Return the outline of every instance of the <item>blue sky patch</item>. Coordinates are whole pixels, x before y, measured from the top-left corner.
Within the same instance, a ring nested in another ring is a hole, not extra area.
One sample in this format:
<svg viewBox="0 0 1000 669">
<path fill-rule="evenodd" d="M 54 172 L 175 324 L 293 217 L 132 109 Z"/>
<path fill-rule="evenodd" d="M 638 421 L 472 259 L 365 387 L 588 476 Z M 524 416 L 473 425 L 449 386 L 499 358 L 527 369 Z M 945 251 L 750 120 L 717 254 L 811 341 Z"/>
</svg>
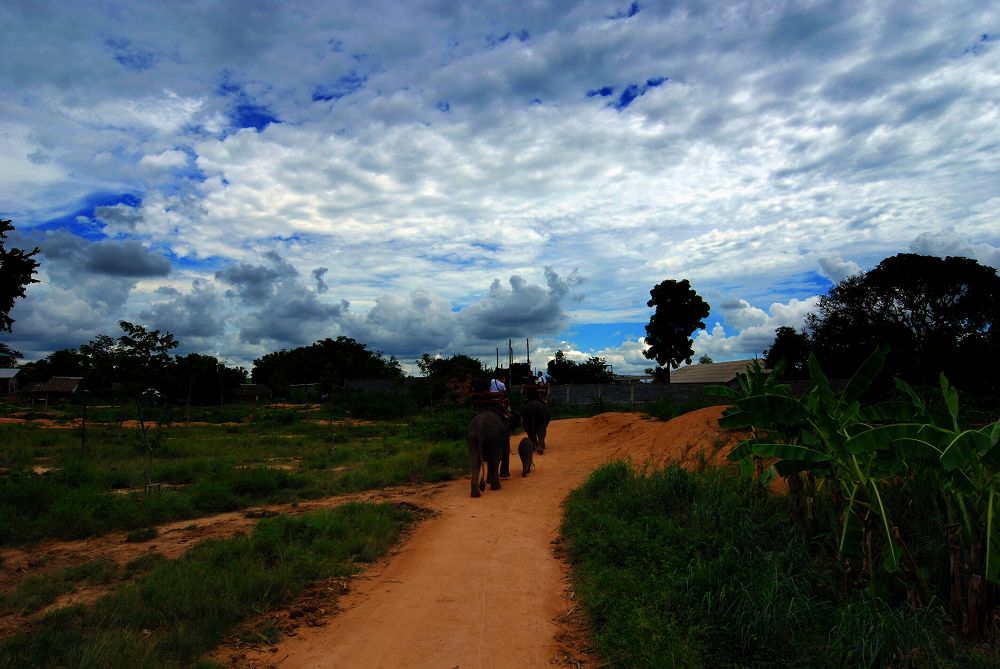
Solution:
<svg viewBox="0 0 1000 669">
<path fill-rule="evenodd" d="M 626 10 L 621 10 L 615 14 L 608 17 L 611 20 L 622 20 L 636 15 L 641 9 L 638 2 L 632 2 Z"/>
<path fill-rule="evenodd" d="M 356 92 L 362 88 L 367 81 L 367 77 L 352 72 L 332 83 L 319 85 L 314 90 L 312 96 L 312 101 L 327 101 L 338 100 Z"/>
<path fill-rule="evenodd" d="M 89 241 L 98 241 L 108 237 L 103 231 L 103 225 L 95 220 L 94 213 L 96 208 L 106 206 L 124 205 L 133 208 L 141 207 L 142 199 L 137 194 L 127 193 L 123 194 L 99 193 L 94 193 L 84 199 L 75 210 L 61 216 L 50 219 L 33 228 L 40 231 L 65 230 Z"/>
<path fill-rule="evenodd" d="M 648 79 L 644 84 L 629 84 L 622 92 L 616 102 L 610 104 L 620 111 L 626 108 L 637 98 L 645 94 L 649 89 L 657 87 L 661 85 L 669 79 L 665 77 L 657 77 Z"/>
<path fill-rule="evenodd" d="M 140 72 L 151 69 L 156 63 L 158 59 L 154 52 L 143 50 L 139 50 L 132 48 L 131 41 L 126 38 L 109 38 L 105 40 L 105 44 L 111 49 L 113 58 L 120 64 L 126 68 L 133 71 Z"/>
<path fill-rule="evenodd" d="M 598 89 L 592 89 L 587 92 L 587 97 L 608 97 L 612 95 L 614 91 L 614 88 L 610 86 L 605 86 Z"/>
<path fill-rule="evenodd" d="M 613 323 L 597 323 L 577 324 L 559 334 L 558 338 L 572 342 L 577 349 L 587 351 L 597 350 L 608 347 L 616 347 L 624 341 L 632 341 L 644 336 L 646 322 L 639 323 L 633 322 L 615 322 Z"/>
<path fill-rule="evenodd" d="M 450 104 L 445 101 L 439 101 L 437 104 L 437 109 L 442 112 L 448 112 L 450 109 Z"/>
<path fill-rule="evenodd" d="M 241 102 L 233 107 L 230 113 L 230 120 L 233 126 L 239 128 L 253 128 L 259 132 L 272 123 L 280 123 L 281 121 L 276 117 L 265 107 L 249 102 Z"/>
</svg>

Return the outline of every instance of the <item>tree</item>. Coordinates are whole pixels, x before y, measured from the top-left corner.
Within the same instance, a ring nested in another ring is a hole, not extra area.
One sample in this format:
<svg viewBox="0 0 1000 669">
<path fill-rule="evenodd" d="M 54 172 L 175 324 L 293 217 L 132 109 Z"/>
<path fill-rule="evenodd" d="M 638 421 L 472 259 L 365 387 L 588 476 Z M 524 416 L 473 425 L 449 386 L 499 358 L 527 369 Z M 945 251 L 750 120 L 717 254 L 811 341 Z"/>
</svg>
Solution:
<svg viewBox="0 0 1000 669">
<path fill-rule="evenodd" d="M 708 354 L 704 354 L 698 358 L 698 365 L 705 364 L 713 364 L 714 360 Z"/>
<path fill-rule="evenodd" d="M 812 343 L 808 334 L 803 330 L 797 331 L 793 328 L 788 326 L 781 326 L 775 330 L 775 339 L 770 348 L 764 351 L 765 358 L 764 364 L 767 369 L 775 369 L 782 359 L 786 360 L 785 377 L 795 379 L 803 379 L 808 378 L 808 358 L 812 348 Z"/>
<path fill-rule="evenodd" d="M 366 345 L 348 337 L 340 336 L 335 340 L 327 338 L 309 346 L 269 353 L 253 362 L 252 378 L 255 383 L 266 384 L 276 391 L 285 392 L 292 384 L 317 383 L 320 391 L 325 392 L 342 387 L 346 378 L 400 378 L 404 375 L 396 357 L 385 358 L 384 353 L 368 351 Z"/>
<path fill-rule="evenodd" d="M 9 367 L 16 367 L 17 360 L 22 357 L 21 352 L 14 349 L 5 343 L 0 342 L 0 368 Z"/>
<path fill-rule="evenodd" d="M 943 258 L 913 254 L 899 254 L 883 260 L 872 270 L 852 276 L 834 286 L 819 302 L 819 312 L 806 317 L 816 356 L 831 376 L 847 375 L 882 344 L 888 344 L 891 351 L 887 364 L 890 371 L 911 382 L 936 384 L 942 370 L 955 386 L 968 390 L 988 390 L 997 386 L 996 370 L 1000 368 L 1000 280 L 995 269 L 962 257 Z"/>
<path fill-rule="evenodd" d="M 9 315 L 17 298 L 25 296 L 25 289 L 27 285 L 39 282 L 33 278 L 39 263 L 32 258 L 40 251 L 37 247 L 27 253 L 21 249 L 16 248 L 6 249 L 3 242 L 7 237 L 6 233 L 14 229 L 11 220 L 0 220 L 0 332 L 11 332 L 14 321 Z"/>
<path fill-rule="evenodd" d="M 87 389 L 97 393 L 107 393 L 118 382 L 130 394 L 137 394 L 152 386 L 165 386 L 167 373 L 172 363 L 169 351 L 179 345 L 172 333 L 163 333 L 123 320 L 118 322 L 124 334 L 116 339 L 103 333 L 79 348 Z M 67 362 L 75 358 L 70 351 L 64 352 L 63 357 Z"/>
<path fill-rule="evenodd" d="M 646 327 L 646 342 L 648 347 L 644 352 L 645 357 L 655 361 L 665 372 L 665 378 L 668 383 L 670 367 L 676 368 L 682 363 L 690 364 L 693 354 L 693 340 L 690 335 L 696 330 L 706 328 L 703 320 L 710 312 L 710 307 L 691 287 L 687 279 L 679 281 L 666 280 L 656 285 L 650 292 L 651 298 L 647 303 L 647 307 L 656 307 Z M 659 378 L 663 378 L 663 373 L 654 373 Z"/>
<path fill-rule="evenodd" d="M 426 393 L 426 400 L 432 402 L 441 401 L 460 404 L 468 402 L 472 392 L 478 389 L 486 390 L 487 373 L 480 360 L 461 354 L 456 354 L 447 358 L 431 356 L 425 353 L 416 363 L 421 372 L 427 377 L 423 389 Z"/>
<path fill-rule="evenodd" d="M 585 362 L 579 363 L 566 357 L 564 352 L 557 350 L 555 358 L 547 363 L 547 373 L 554 382 L 565 384 L 574 383 L 593 383 L 602 384 L 611 383 L 612 375 L 606 359 L 595 356 L 591 357 Z"/>
<path fill-rule="evenodd" d="M 166 394 L 177 399 L 185 398 L 189 404 L 199 405 L 218 404 L 235 388 L 247 381 L 247 374 L 245 369 L 228 367 L 215 357 L 196 353 L 191 353 L 184 356 L 176 356 L 165 377 L 167 381 L 164 387 Z"/>
</svg>

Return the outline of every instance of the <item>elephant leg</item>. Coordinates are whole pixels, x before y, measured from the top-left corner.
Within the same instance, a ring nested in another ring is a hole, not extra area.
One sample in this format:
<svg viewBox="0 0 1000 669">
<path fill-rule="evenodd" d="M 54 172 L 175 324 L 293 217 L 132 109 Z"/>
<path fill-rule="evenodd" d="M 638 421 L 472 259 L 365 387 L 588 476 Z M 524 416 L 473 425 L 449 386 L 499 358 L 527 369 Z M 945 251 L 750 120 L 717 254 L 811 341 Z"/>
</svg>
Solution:
<svg viewBox="0 0 1000 669">
<path fill-rule="evenodd" d="M 481 471 L 483 460 L 481 448 L 479 444 L 470 441 L 469 446 L 471 481 L 471 497 L 476 498 L 481 496 L 481 488 L 484 487 L 481 483 Z"/>
<path fill-rule="evenodd" d="M 510 451 L 509 438 L 504 440 L 500 447 L 499 460 L 499 477 L 505 479 L 510 477 L 510 470 L 509 461 Z"/>
<path fill-rule="evenodd" d="M 526 437 L 519 442 L 518 451 L 522 464 L 522 477 L 526 477 L 532 468 L 533 464 L 533 445 L 530 438 Z"/>
<path fill-rule="evenodd" d="M 544 453 L 545 448 L 545 444 L 546 428 L 542 427 L 537 431 L 535 440 L 536 450 L 539 454 Z"/>
<path fill-rule="evenodd" d="M 499 457 L 499 453 L 498 453 L 490 457 L 488 466 L 489 472 L 489 481 L 491 490 L 497 490 L 501 489 L 500 476 L 500 472 L 499 472 L 501 465 Z"/>
</svg>

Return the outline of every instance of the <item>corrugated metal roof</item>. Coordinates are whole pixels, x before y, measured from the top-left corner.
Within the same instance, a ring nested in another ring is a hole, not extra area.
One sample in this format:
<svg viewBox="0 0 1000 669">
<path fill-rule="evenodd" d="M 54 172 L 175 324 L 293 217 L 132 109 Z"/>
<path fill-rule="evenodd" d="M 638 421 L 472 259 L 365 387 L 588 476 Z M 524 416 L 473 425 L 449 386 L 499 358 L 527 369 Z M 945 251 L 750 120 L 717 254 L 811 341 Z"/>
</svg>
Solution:
<svg viewBox="0 0 1000 669">
<path fill-rule="evenodd" d="M 737 375 L 746 373 L 746 367 L 754 360 L 743 360 L 691 365 L 670 371 L 670 384 L 685 383 L 729 383 L 735 380 Z"/>
<path fill-rule="evenodd" d="M 84 377 L 51 377 L 43 386 L 40 390 L 44 392 L 57 392 L 74 393 Z"/>
<path fill-rule="evenodd" d="M 0 379 L 9 379 L 13 378 L 21 371 L 20 368 L 0 368 Z"/>
</svg>

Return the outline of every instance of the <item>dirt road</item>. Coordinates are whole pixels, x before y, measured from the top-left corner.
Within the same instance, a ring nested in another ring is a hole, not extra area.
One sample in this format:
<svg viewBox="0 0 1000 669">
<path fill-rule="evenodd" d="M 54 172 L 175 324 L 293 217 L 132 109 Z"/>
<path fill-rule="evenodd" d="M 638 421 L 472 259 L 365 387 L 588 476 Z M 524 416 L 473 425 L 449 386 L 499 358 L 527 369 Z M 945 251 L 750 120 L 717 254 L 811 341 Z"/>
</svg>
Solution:
<svg viewBox="0 0 1000 669">
<path fill-rule="evenodd" d="M 486 490 L 480 499 L 470 499 L 467 478 L 441 486 L 425 504 L 439 514 L 421 524 L 399 554 L 369 570 L 338 603 L 343 610 L 323 626 L 302 628 L 275 646 L 228 657 L 231 666 L 245 667 L 387 669 L 521 669 L 582 665 L 566 660 L 587 663 L 571 645 L 573 634 L 558 622 L 574 604 L 567 596 L 569 585 L 566 565 L 555 556 L 563 500 L 595 467 L 610 459 L 630 458 L 636 463 L 718 461 L 733 442 L 719 433 L 717 422 L 721 407 L 697 411 L 666 423 L 644 420 L 638 414 L 604 414 L 593 418 L 555 421 L 550 427 L 547 453 L 536 457 L 536 469 L 523 479 L 516 456 L 501 491 Z M 519 436 L 510 440 L 514 454 Z"/>
<path fill-rule="evenodd" d="M 468 477 L 446 483 L 393 488 L 351 497 L 381 501 L 405 501 L 433 512 L 393 554 L 348 584 L 322 584 L 288 610 L 267 615 L 281 619 L 282 638 L 277 644 L 248 647 L 243 643 L 220 647 L 212 658 L 232 668 L 441 669 L 526 669 L 567 666 L 583 669 L 598 666 L 598 660 L 587 653 L 589 643 L 577 620 L 567 565 L 556 555 L 563 499 L 599 465 L 611 459 L 630 459 L 636 464 L 678 462 L 690 466 L 720 463 L 739 437 L 720 432 L 717 422 L 722 406 L 692 412 L 667 422 L 646 420 L 639 414 L 606 413 L 592 418 L 554 421 L 549 430 L 546 454 L 536 457 L 536 469 L 523 479 L 516 455 L 512 458 L 511 476 L 499 491 L 486 490 L 479 499 L 470 499 Z M 0 582 L 14 583 L 24 575 L 104 558 L 120 566 L 148 551 L 173 559 L 204 538 L 228 536 L 248 529 L 256 520 L 243 511 L 164 525 L 149 543 L 128 543 L 121 532 L 72 542 L 48 541 L 28 549 L 0 549 Z M 259 509 L 259 513 L 297 513 L 343 503 L 344 497 Z M 41 611 L 24 618 L 11 614 L 0 618 L 0 639 L 12 635 L 45 612 Z M 92 601 L 105 592 L 104 588 L 83 588 L 61 598 L 54 606 Z M 515 455 L 519 434 L 510 441 Z"/>
</svg>

